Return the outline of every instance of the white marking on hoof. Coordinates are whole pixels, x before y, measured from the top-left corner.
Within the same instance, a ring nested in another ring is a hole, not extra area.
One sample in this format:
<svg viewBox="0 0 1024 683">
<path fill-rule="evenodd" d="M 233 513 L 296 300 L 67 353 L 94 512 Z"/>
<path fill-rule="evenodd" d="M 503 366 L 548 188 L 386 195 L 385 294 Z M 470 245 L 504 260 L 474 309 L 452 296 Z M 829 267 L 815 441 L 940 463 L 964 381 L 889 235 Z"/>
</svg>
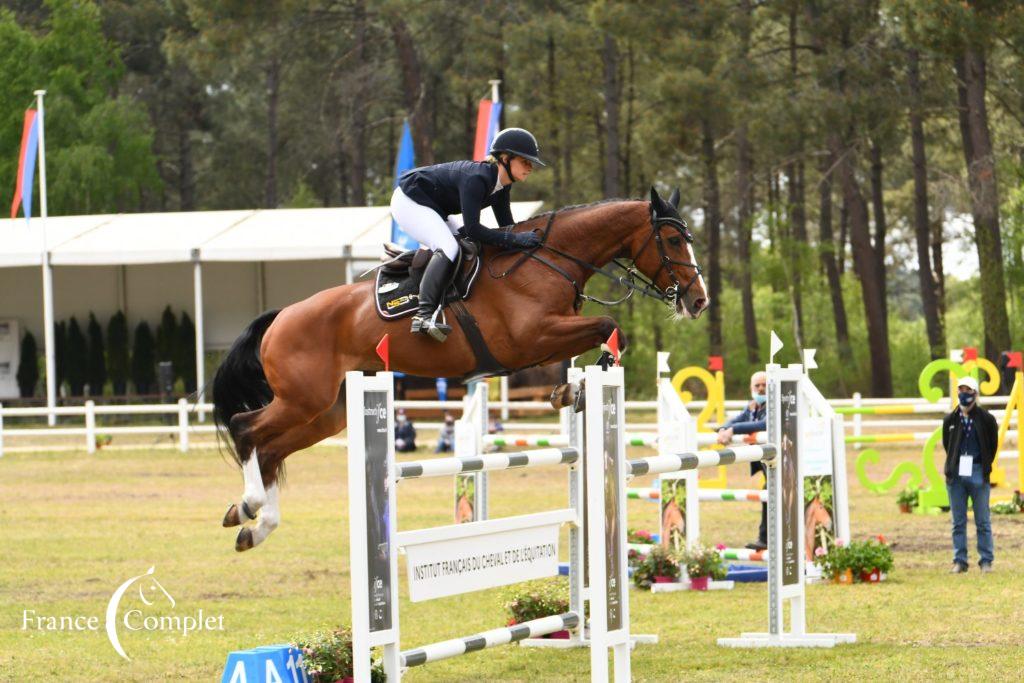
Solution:
<svg viewBox="0 0 1024 683">
<path fill-rule="evenodd" d="M 243 465 L 244 491 L 242 499 L 238 506 L 239 518 L 243 523 L 256 519 L 257 513 L 267 502 L 267 495 L 264 489 L 257 451 L 254 449 L 249 458 Z"/>
<path fill-rule="evenodd" d="M 254 547 L 262 542 L 277 528 L 280 522 L 280 512 L 278 494 L 278 486 L 275 482 L 267 490 L 267 501 L 261 510 L 258 523 L 253 529 L 252 536 L 252 541 Z"/>
</svg>

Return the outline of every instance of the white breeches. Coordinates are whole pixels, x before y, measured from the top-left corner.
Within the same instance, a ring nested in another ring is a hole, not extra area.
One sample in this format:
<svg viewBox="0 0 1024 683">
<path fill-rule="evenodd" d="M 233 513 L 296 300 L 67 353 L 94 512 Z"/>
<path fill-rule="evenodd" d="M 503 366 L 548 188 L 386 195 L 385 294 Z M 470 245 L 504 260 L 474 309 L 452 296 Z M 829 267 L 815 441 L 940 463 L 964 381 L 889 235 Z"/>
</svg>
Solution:
<svg viewBox="0 0 1024 683">
<path fill-rule="evenodd" d="M 458 246 L 454 235 L 462 226 L 462 215 L 453 215 L 444 220 L 433 210 L 416 202 L 408 197 L 400 187 L 396 187 L 391 200 L 391 214 L 403 231 L 431 250 L 441 250 L 453 262 L 458 254 Z"/>
</svg>

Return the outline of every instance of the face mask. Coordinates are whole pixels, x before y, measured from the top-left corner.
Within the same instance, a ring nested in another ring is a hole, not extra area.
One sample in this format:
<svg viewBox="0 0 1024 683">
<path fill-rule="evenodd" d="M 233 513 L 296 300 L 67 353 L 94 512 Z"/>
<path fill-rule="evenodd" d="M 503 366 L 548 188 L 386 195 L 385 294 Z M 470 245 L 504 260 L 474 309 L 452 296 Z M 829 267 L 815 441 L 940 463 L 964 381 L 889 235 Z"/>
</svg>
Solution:
<svg viewBox="0 0 1024 683">
<path fill-rule="evenodd" d="M 974 402 L 975 398 L 973 392 L 960 392 L 958 395 L 960 405 L 966 407 L 970 405 Z"/>
<path fill-rule="evenodd" d="M 752 392 L 752 397 L 755 402 L 759 405 L 764 405 L 767 398 L 765 394 L 758 394 Z"/>
</svg>

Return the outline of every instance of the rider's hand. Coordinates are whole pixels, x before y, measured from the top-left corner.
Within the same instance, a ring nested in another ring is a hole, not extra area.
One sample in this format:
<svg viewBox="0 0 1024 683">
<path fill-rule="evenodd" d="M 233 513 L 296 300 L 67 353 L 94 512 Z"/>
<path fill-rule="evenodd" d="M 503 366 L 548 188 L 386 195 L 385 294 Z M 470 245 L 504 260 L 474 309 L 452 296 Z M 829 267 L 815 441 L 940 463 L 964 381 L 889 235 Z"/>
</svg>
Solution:
<svg viewBox="0 0 1024 683">
<path fill-rule="evenodd" d="M 721 445 L 728 445 L 732 440 L 733 436 L 733 432 L 732 428 L 725 428 L 717 432 L 717 442 Z"/>
<path fill-rule="evenodd" d="M 509 236 L 516 247 L 524 249 L 533 249 L 540 246 L 541 242 L 537 235 L 532 232 L 527 232 L 523 233 L 509 233 Z"/>
</svg>

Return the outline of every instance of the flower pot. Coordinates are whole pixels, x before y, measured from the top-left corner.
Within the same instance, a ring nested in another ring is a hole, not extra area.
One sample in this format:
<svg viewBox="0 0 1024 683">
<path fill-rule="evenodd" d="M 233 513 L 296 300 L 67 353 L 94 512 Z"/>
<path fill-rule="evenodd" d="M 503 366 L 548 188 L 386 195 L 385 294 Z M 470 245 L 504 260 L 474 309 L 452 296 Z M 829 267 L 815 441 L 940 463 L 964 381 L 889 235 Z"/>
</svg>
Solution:
<svg viewBox="0 0 1024 683">
<path fill-rule="evenodd" d="M 653 577 L 655 583 L 672 583 L 676 582 L 676 578 L 669 576 L 665 576 L 657 575 Z"/>
<path fill-rule="evenodd" d="M 543 636 L 543 638 L 550 639 L 555 639 L 566 640 L 570 639 L 570 631 L 566 630 L 562 630 L 550 633 Z"/>
<path fill-rule="evenodd" d="M 839 584 L 852 585 L 853 581 L 853 575 L 851 569 L 845 569 L 844 571 L 835 575 L 832 582 Z"/>
<path fill-rule="evenodd" d="M 691 577 L 690 582 L 690 586 L 691 590 L 697 590 L 704 591 L 708 590 L 709 580 L 710 577 L 706 576 L 701 577 Z"/>
<path fill-rule="evenodd" d="M 881 572 L 876 568 L 872 568 L 871 570 L 861 571 L 860 574 L 861 581 L 865 583 L 879 583 L 881 580 Z"/>
<path fill-rule="evenodd" d="M 912 509 L 909 503 L 899 503 L 899 509 L 901 513 L 911 513 Z"/>
</svg>

